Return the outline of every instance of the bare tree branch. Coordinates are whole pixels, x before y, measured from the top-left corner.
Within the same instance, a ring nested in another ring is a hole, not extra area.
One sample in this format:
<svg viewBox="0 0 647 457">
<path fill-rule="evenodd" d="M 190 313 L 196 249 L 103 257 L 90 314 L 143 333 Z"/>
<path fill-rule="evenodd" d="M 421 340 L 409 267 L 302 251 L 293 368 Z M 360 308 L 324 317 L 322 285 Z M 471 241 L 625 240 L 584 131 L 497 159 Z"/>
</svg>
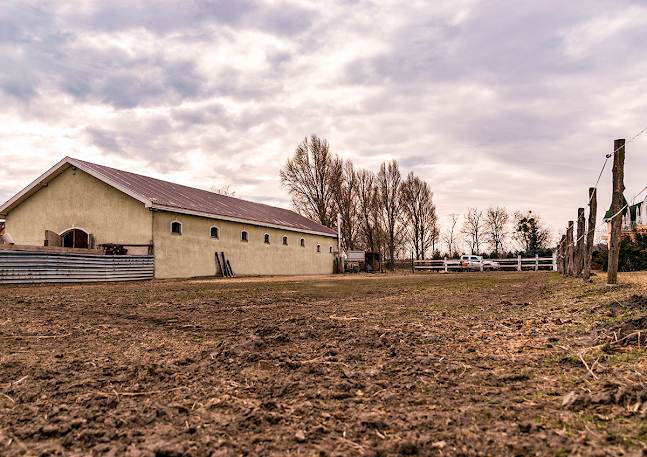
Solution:
<svg viewBox="0 0 647 457">
<path fill-rule="evenodd" d="M 378 251 L 382 245 L 383 233 L 380 214 L 378 198 L 377 179 L 375 174 L 369 170 L 359 169 L 357 173 L 358 191 L 358 204 L 359 222 L 362 241 L 365 247 L 370 251 Z"/>
<path fill-rule="evenodd" d="M 401 176 L 397 160 L 393 159 L 391 161 L 382 163 L 377 178 L 379 200 L 385 223 L 385 239 L 389 256 L 389 268 L 394 269 L 395 253 L 397 248 L 402 239 L 401 232 L 397 227 L 401 209 L 400 200 L 400 192 Z"/>
<path fill-rule="evenodd" d="M 338 157 L 331 154 L 328 141 L 319 139 L 314 133 L 310 139 L 306 138 L 298 145 L 292 158 L 288 159 L 280 174 L 281 185 L 287 188 L 294 208 L 297 212 L 330 228 L 334 228 L 336 222 L 334 199 L 334 192 L 340 181 L 342 172 L 342 162 Z"/>
<path fill-rule="evenodd" d="M 468 212 L 463 215 L 465 220 L 462 226 L 461 233 L 465 235 L 465 240 L 472 254 L 479 254 L 482 242 L 483 242 L 482 238 L 483 222 L 482 220 L 483 212 L 474 207 L 475 208 L 468 208 Z"/>
<path fill-rule="evenodd" d="M 484 235 L 486 241 L 497 255 L 501 255 L 505 240 L 508 235 L 508 222 L 510 217 L 505 207 L 491 207 L 486 210 L 484 225 Z"/>
<path fill-rule="evenodd" d="M 337 210 L 341 216 L 341 241 L 342 249 L 347 250 L 355 250 L 357 240 L 358 224 L 358 177 L 350 160 L 348 160 L 343 163 L 341 178 L 338 186 L 336 186 L 334 194 Z"/>
<path fill-rule="evenodd" d="M 426 251 L 433 246 L 438 235 L 437 218 L 435 207 L 432 200 L 433 195 L 428 184 L 423 180 L 416 176 L 411 172 L 401 186 L 401 204 L 403 212 L 404 224 L 414 248 L 416 259 L 424 259 Z"/>
<path fill-rule="evenodd" d="M 450 222 L 448 229 L 444 232 L 443 236 L 443 240 L 448 248 L 448 256 L 453 257 L 458 257 L 458 243 L 460 239 L 460 233 L 456 230 L 456 226 L 459 219 L 461 215 L 454 213 L 449 214 Z"/>
</svg>

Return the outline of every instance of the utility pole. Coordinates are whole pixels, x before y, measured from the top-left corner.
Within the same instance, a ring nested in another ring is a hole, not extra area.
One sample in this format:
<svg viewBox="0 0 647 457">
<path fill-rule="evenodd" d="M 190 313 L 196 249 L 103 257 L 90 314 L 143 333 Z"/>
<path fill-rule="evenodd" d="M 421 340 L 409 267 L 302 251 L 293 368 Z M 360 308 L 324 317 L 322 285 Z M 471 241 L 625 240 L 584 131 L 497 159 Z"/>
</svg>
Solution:
<svg viewBox="0 0 647 457">
<path fill-rule="evenodd" d="M 617 284 L 617 277 L 622 224 L 622 211 L 623 193 L 625 189 L 624 182 L 625 139 L 616 139 L 614 143 L 613 185 L 613 189 L 611 211 L 613 218 L 611 222 L 611 233 L 609 237 L 608 269 L 607 274 L 607 285 L 613 285 Z"/>
<path fill-rule="evenodd" d="M 584 266 L 585 236 L 585 223 L 584 208 L 578 208 L 577 233 L 576 252 L 575 263 L 574 276 L 579 276 L 582 272 Z"/>
<path fill-rule="evenodd" d="M 593 248 L 597 215 L 597 194 L 595 186 L 594 187 L 589 188 L 589 206 L 590 208 L 588 222 L 588 229 L 586 237 L 586 250 L 584 260 L 584 268 L 583 279 L 586 280 L 590 279 L 592 256 Z"/>
</svg>

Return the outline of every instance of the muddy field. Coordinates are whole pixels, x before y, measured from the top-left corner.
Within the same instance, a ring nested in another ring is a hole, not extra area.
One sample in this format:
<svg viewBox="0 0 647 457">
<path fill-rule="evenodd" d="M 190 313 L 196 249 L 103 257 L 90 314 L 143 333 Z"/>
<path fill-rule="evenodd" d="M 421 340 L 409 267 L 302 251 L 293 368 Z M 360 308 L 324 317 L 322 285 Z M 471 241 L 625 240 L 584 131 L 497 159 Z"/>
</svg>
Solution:
<svg viewBox="0 0 647 457">
<path fill-rule="evenodd" d="M 600 276 L 588 283 L 546 272 L 493 272 L 456 274 L 358 275 L 339 277 L 164 281 L 113 284 L 0 287 L 0 455 L 152 456 L 326 455 L 398 456 L 403 455 L 633 455 L 647 455 L 647 403 L 645 341 L 647 293 L 640 281 L 608 289 Z"/>
</svg>

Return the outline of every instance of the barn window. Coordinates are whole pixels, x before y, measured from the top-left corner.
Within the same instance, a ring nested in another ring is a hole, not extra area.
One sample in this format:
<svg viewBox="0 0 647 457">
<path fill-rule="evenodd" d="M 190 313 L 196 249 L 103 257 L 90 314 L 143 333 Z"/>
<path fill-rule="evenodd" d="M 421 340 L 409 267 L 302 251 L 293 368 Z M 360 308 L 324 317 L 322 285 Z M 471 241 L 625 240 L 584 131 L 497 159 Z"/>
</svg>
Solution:
<svg viewBox="0 0 647 457">
<path fill-rule="evenodd" d="M 210 229 L 210 237 L 212 238 L 219 239 L 219 228 L 215 226 L 212 226 Z"/>
<path fill-rule="evenodd" d="M 283 236 L 282 239 L 282 244 L 284 245 L 288 245 L 288 238 L 287 236 Z"/>
<path fill-rule="evenodd" d="M 321 253 L 321 245 L 319 244 L 317 244 L 316 252 L 319 253 Z"/>
<path fill-rule="evenodd" d="M 333 251 L 333 246 L 331 246 L 333 245 L 329 246 L 329 253 L 331 253 L 332 255 Z"/>
<path fill-rule="evenodd" d="M 305 248 L 305 240 L 306 239 L 302 238 L 300 240 L 300 246 Z"/>
<path fill-rule="evenodd" d="M 264 233 L 264 243 L 266 244 L 270 244 L 270 236 L 267 232 L 265 235 Z"/>
<path fill-rule="evenodd" d="M 248 232 L 244 230 L 242 231 L 241 232 L 241 241 L 244 242 L 248 242 Z"/>
<path fill-rule="evenodd" d="M 176 221 L 175 221 L 171 223 L 171 234 L 174 235 L 182 235 L 182 225 L 180 222 Z"/>
</svg>

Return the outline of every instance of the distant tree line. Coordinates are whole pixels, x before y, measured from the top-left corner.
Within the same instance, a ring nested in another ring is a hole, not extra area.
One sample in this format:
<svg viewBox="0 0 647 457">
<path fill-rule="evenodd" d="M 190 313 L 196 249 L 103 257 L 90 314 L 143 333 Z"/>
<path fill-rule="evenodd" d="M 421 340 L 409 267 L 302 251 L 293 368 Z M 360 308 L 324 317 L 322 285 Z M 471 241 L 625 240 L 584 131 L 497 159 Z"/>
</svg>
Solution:
<svg viewBox="0 0 647 457">
<path fill-rule="evenodd" d="M 451 214 L 448 228 L 442 234 L 429 183 L 410 172 L 403 180 L 397 160 L 382 163 L 377 173 L 361 168 L 356 169 L 350 160 L 343 160 L 331 152 L 327 141 L 314 135 L 302 141 L 280 171 L 281 184 L 289 193 L 293 207 L 297 212 L 330 228 L 337 230 L 337 214 L 341 214 L 341 250 L 381 251 L 389 268 L 397 258 L 408 258 L 411 254 L 417 259 L 459 256 L 463 246 L 472 254 L 483 254 L 488 248 L 492 256 L 504 256 L 510 239 L 516 242 L 518 252 L 534 255 L 547 249 L 550 242 L 550 233 L 539 215 L 530 211 L 509 214 L 505 207 L 490 207 L 484 212 L 475 207 L 468 208 L 459 226 L 460 214 Z M 443 245 L 446 250 L 441 254 Z"/>
<path fill-rule="evenodd" d="M 382 163 L 377 173 L 361 168 L 356 169 L 350 160 L 343 160 L 330 152 L 330 147 L 327 141 L 312 134 L 298 145 L 293 156 L 287 160 L 280 172 L 281 185 L 287 189 L 294 208 L 297 212 L 330 228 L 337 229 L 337 214 L 341 214 L 341 250 L 356 250 L 379 251 L 383 253 L 388 266 L 392 267 L 397 254 L 404 248 L 413 247 L 416 258 L 421 259 L 433 251 L 439 240 L 438 220 L 431 190 L 427 182 L 411 173 L 403 179 L 396 159 Z"/>
<path fill-rule="evenodd" d="M 484 211 L 471 206 L 463 216 L 462 226 L 456 227 L 461 215 L 453 213 L 449 216 L 450 222 L 449 227 L 442 233 L 442 238 L 447 248 L 446 256 L 455 257 L 459 256 L 461 246 L 465 246 L 468 253 L 493 257 L 503 257 L 521 254 L 529 256 L 539 255 L 544 256 L 552 254 L 550 245 L 552 241 L 551 234 L 540 215 L 531 211 L 509 213 L 505 207 L 491 206 Z M 440 251 L 434 256 L 441 257 Z"/>
</svg>

